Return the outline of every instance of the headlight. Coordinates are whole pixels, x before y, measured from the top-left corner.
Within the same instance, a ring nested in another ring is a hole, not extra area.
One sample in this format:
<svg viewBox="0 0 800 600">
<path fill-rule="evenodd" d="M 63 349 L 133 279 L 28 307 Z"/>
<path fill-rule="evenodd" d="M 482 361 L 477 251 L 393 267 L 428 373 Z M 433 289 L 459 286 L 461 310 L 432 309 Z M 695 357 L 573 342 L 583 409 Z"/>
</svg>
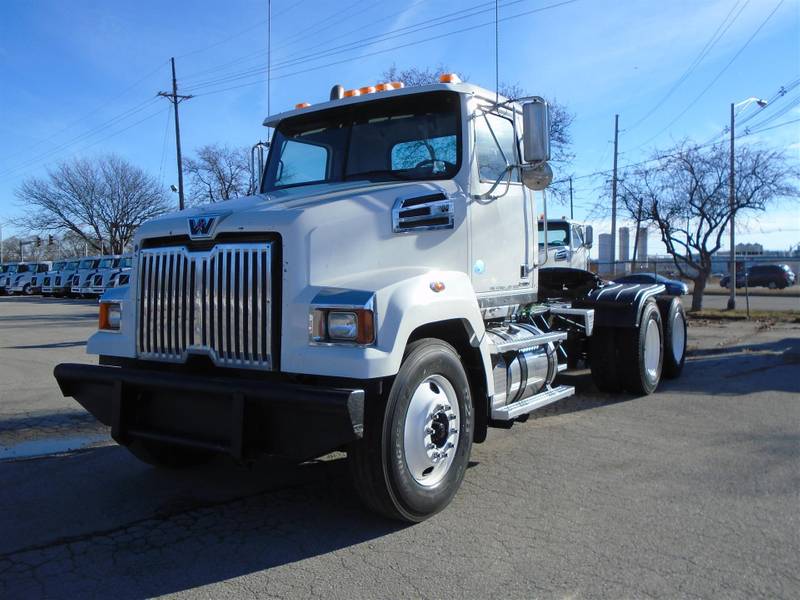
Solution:
<svg viewBox="0 0 800 600">
<path fill-rule="evenodd" d="M 312 342 L 321 343 L 353 343 L 361 345 L 368 345 L 375 342 L 375 320 L 373 311 L 369 309 L 349 309 L 345 310 L 334 308 L 315 308 L 310 315 L 310 336 Z"/>
<path fill-rule="evenodd" d="M 121 304 L 114 302 L 101 302 L 100 305 L 98 329 L 102 330 L 111 331 L 117 331 L 120 329 L 121 321 Z"/>
<path fill-rule="evenodd" d="M 353 312 L 337 312 L 331 311 L 328 315 L 327 331 L 330 338 L 340 340 L 356 340 L 358 332 L 358 324 L 357 315 Z"/>
</svg>

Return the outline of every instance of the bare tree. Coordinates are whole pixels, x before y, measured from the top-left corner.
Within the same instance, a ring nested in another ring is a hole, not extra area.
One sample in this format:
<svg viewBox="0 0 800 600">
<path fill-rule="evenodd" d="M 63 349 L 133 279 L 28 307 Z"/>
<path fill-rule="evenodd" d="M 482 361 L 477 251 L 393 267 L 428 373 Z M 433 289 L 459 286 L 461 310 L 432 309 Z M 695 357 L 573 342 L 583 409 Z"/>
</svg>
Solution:
<svg viewBox="0 0 800 600">
<path fill-rule="evenodd" d="M 190 201 L 195 204 L 220 202 L 234 198 L 255 193 L 250 177 L 249 160 L 249 153 L 247 149 L 241 148 L 231 148 L 214 144 L 200 147 L 196 153 L 196 159 L 188 158 L 184 160 L 184 168 L 190 182 Z"/>
<path fill-rule="evenodd" d="M 723 143 L 706 148 L 697 147 L 684 141 L 668 151 L 655 153 L 650 162 L 622 173 L 618 197 L 622 206 L 633 217 L 656 227 L 679 273 L 694 282 L 692 310 L 701 310 L 704 290 L 712 268 L 712 257 L 723 245 L 725 233 L 732 216 L 747 210 L 762 211 L 774 200 L 798 194 L 792 180 L 800 175 L 798 169 L 790 165 L 786 155 L 781 151 L 746 145 L 737 150 L 735 169 L 736 175 L 733 211 L 729 202 L 729 157 L 727 145 Z"/>
<path fill-rule="evenodd" d="M 168 207 L 164 191 L 153 178 L 141 169 L 112 154 L 95 159 L 75 159 L 60 164 L 48 172 L 47 177 L 27 179 L 16 191 L 16 196 L 30 212 L 17 221 L 17 225 L 32 231 L 47 233 L 70 232 L 81 239 L 93 249 L 102 252 L 121 253 L 131 242 L 139 225 L 167 211 Z"/>
</svg>

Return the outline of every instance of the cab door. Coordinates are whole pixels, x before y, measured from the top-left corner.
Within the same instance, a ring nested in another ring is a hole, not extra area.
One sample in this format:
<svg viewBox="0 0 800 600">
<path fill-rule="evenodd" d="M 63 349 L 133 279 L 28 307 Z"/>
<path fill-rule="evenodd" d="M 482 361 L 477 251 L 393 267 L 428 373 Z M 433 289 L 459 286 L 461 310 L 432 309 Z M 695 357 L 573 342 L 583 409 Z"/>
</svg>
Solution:
<svg viewBox="0 0 800 600">
<path fill-rule="evenodd" d="M 484 305 L 503 304 L 501 299 L 531 291 L 532 278 L 534 217 L 531 193 L 524 189 L 519 179 L 518 169 L 512 169 L 508 183 L 508 173 L 489 198 L 479 197 L 488 192 L 509 164 L 520 164 L 519 147 L 510 111 L 497 111 L 483 112 L 478 108 L 471 119 L 472 165 L 472 192 L 469 206 L 471 275 L 474 289 L 478 295 L 498 299 L 497 303 L 488 300 Z"/>
</svg>

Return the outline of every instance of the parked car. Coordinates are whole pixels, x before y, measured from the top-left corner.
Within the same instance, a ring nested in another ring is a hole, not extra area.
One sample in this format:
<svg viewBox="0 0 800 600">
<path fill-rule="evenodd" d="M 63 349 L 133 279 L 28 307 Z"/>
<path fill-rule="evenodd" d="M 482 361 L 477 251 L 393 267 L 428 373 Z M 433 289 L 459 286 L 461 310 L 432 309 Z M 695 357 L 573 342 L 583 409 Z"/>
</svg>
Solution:
<svg viewBox="0 0 800 600">
<path fill-rule="evenodd" d="M 745 270 L 737 271 L 736 278 L 736 287 L 740 288 L 746 285 L 752 287 L 767 287 L 771 289 L 782 289 L 795 284 L 796 276 L 788 266 L 784 264 L 782 265 L 755 265 Z M 720 281 L 720 286 L 730 288 L 730 275 L 725 275 Z"/>
<path fill-rule="evenodd" d="M 668 278 L 656 273 L 635 273 L 614 279 L 615 283 L 637 283 L 641 284 L 645 283 L 658 284 L 656 283 L 665 285 L 668 294 L 678 296 L 688 294 L 688 286 L 681 281 Z"/>
</svg>

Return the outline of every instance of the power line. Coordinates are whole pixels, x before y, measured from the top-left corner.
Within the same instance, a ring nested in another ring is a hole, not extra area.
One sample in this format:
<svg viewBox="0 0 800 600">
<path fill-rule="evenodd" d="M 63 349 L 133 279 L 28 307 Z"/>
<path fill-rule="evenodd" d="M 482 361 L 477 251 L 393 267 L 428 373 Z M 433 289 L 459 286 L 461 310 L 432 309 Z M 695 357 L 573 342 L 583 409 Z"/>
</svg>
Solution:
<svg viewBox="0 0 800 600">
<path fill-rule="evenodd" d="M 681 153 L 674 153 L 672 154 L 665 154 L 640 161 L 619 166 L 619 170 L 629 169 L 665 159 L 678 157 Z M 800 117 L 777 125 L 756 130 L 750 130 L 742 134 L 734 136 L 736 140 L 774 129 L 800 122 Z M 569 176 L 574 180 L 572 181 L 592 178 L 603 175 L 611 175 L 614 169 L 607 169 L 605 170 L 599 170 L 586 174 Z M 692 149 L 698 150 L 714 145 L 719 142 L 715 141 L 692 146 Z M 552 181 L 553 184 L 560 183 L 567 183 L 570 178 L 566 178 Z"/>
<path fill-rule="evenodd" d="M 448 32 L 439 35 L 421 39 L 353 57 L 343 59 L 276 76 L 272 79 L 279 79 L 307 73 L 313 71 L 381 54 L 416 45 L 494 25 L 494 20 Z M 501 18 L 500 22 L 518 18 L 560 7 L 580 1 L 578 0 L 564 0 L 553 4 Z M 205 96 L 220 93 L 253 85 L 259 84 L 260 80 L 209 91 L 198 94 Z"/>
<path fill-rule="evenodd" d="M 60 152 L 77 144 L 89 138 L 115 124 L 137 114 L 157 102 L 156 98 L 151 98 L 129 109 L 61 144 L 50 148 L 46 151 L 35 156 L 5 170 L 0 173 L 0 178 L 3 178 L 56 155 Z"/>
<path fill-rule="evenodd" d="M 660 131 L 637 147 L 640 148 L 647 144 L 658 137 L 672 126 L 696 104 L 714 85 L 750 44 L 771 18 L 783 4 L 786 0 L 780 0 L 777 4 L 746 41 L 734 55 L 701 92 L 675 117 L 663 128 Z"/>
<path fill-rule="evenodd" d="M 263 51 L 250 52 L 215 66 L 192 72 L 181 79 L 184 84 L 192 81 L 203 75 L 224 70 L 230 66 L 239 64 L 245 61 L 257 59 L 260 63 L 266 56 L 268 52 Z M 302 34 L 313 30 L 323 23 L 329 21 L 332 16 L 339 16 L 342 18 L 348 18 L 346 14 L 350 7 L 337 11 L 335 15 L 329 16 L 319 21 L 310 27 L 302 30 L 289 38 L 290 39 L 298 38 Z M 278 44 L 272 51 L 279 50 L 295 42 Z M 320 33 L 334 26 L 333 23 L 318 30 L 316 33 Z M 286 9 L 271 16 L 273 19 L 278 16 L 285 13 Z M 268 22 L 268 20 L 259 22 L 259 26 Z M 424 0 L 418 0 L 419 3 Z"/>
<path fill-rule="evenodd" d="M 28 146 L 21 148 L 17 148 L 15 152 L 1 158 L 0 160 L 5 160 L 12 157 L 19 156 L 20 153 L 34 148 L 40 145 L 48 143 L 54 138 L 73 127 L 79 123 L 97 115 L 101 111 L 106 108 L 113 102 L 152 76 L 163 68 L 168 62 L 164 61 L 155 68 L 148 72 L 119 92 L 107 99 L 101 104 L 96 107 L 57 131 L 48 134 L 47 138 L 41 139 Z"/>
<path fill-rule="evenodd" d="M 742 0 L 737 0 L 736 2 L 703 47 L 700 52 L 681 76 L 671 87 L 668 91 L 653 107 L 631 126 L 625 129 L 630 132 L 646 120 L 671 97 L 674 92 L 688 79 L 738 18 L 749 3 L 750 0 L 746 0 L 737 13 L 731 20 L 731 17 Z"/>
<path fill-rule="evenodd" d="M 494 2 L 484 2 L 468 8 L 455 11 L 438 17 L 371 36 L 365 37 L 355 41 L 328 48 L 320 53 L 310 53 L 277 63 L 272 67 L 279 69 L 314 61 L 389 41 L 457 21 L 471 18 L 481 14 L 494 12 Z M 264 66 L 249 69 L 218 78 L 197 82 L 189 86 L 192 91 L 196 91 L 202 88 L 235 81 L 259 75 L 264 72 Z M 507 7 L 530 0 L 508 0 L 503 6 Z"/>
</svg>

